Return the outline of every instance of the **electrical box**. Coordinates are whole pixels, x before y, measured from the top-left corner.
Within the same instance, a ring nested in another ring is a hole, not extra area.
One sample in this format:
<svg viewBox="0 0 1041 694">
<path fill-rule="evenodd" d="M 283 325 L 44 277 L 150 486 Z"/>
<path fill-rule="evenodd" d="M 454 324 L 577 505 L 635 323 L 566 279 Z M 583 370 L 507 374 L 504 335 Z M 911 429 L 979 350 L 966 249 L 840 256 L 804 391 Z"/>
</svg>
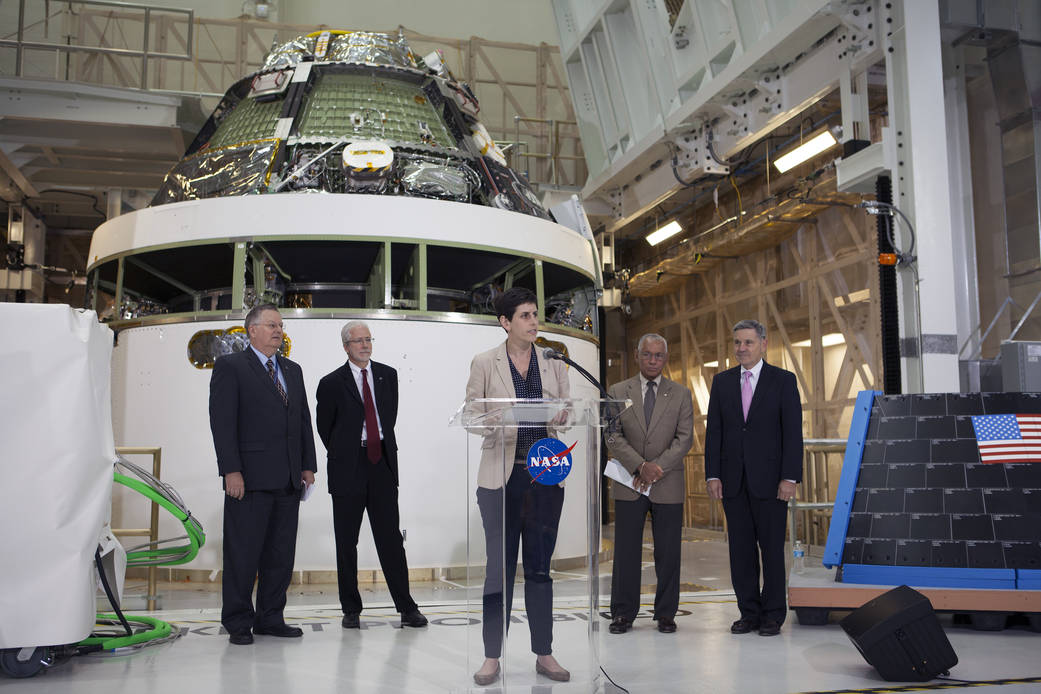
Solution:
<svg viewBox="0 0 1041 694">
<path fill-rule="evenodd" d="M 1003 391 L 1008 392 L 1041 392 L 1041 342 L 1011 341 L 1002 342 L 1000 351 Z"/>
</svg>

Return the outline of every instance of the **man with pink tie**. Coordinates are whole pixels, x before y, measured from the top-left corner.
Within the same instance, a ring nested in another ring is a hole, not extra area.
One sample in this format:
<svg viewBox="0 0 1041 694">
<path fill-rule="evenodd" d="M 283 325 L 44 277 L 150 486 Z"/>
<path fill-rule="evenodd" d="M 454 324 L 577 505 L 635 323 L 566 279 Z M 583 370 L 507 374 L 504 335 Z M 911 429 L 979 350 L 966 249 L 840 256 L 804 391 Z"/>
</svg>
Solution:
<svg viewBox="0 0 1041 694">
<path fill-rule="evenodd" d="M 742 320 L 732 328 L 737 366 L 716 375 L 712 384 L 706 425 L 705 460 L 707 488 L 710 498 L 722 500 L 728 526 L 731 577 L 741 617 L 731 625 L 731 633 L 742 634 L 755 630 L 762 636 L 777 635 L 786 616 L 784 551 L 787 502 L 793 498 L 802 476 L 802 410 L 795 375 L 765 362 L 767 336 L 763 325 L 754 320 Z M 760 557 L 763 580 L 760 588 Z"/>
</svg>

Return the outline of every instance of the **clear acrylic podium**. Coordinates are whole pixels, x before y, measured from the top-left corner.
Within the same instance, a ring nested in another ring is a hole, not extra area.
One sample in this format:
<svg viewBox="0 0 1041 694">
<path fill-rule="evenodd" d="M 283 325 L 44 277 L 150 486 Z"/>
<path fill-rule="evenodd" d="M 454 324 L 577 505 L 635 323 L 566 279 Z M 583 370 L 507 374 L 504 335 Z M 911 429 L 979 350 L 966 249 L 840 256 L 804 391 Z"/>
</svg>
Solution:
<svg viewBox="0 0 1041 694">
<path fill-rule="evenodd" d="M 602 689 L 598 643 L 607 626 L 600 623 L 601 593 L 609 595 L 609 585 L 601 586 L 598 567 L 601 560 L 601 429 L 615 421 L 628 403 L 609 400 L 554 400 L 472 399 L 462 405 L 449 423 L 466 430 L 467 498 L 465 577 L 461 575 L 465 587 L 466 679 L 452 689 L 457 692 L 550 690 L 592 692 Z M 543 653 L 548 647 L 561 666 L 570 672 L 569 682 L 559 682 L 536 672 L 536 650 Z M 500 673 L 496 682 L 481 687 L 472 679 L 487 657 L 499 655 Z M 526 447 L 518 457 L 517 436 L 559 440 L 532 446 L 533 461 Z M 563 484 L 552 483 L 567 470 Z"/>
</svg>

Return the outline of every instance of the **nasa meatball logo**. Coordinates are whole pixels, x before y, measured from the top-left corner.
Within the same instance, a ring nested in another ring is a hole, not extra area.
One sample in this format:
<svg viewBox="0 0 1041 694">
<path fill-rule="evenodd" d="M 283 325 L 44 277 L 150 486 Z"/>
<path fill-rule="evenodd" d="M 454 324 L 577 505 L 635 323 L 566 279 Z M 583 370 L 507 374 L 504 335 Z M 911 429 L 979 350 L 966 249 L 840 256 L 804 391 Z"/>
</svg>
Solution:
<svg viewBox="0 0 1041 694">
<path fill-rule="evenodd" d="M 553 438 L 544 438 L 535 442 L 529 449 L 527 457 L 527 469 L 534 482 L 549 486 L 556 485 L 563 481 L 571 471 L 573 464 L 571 452 L 577 445 L 577 441 L 568 448 L 561 440 Z"/>
</svg>

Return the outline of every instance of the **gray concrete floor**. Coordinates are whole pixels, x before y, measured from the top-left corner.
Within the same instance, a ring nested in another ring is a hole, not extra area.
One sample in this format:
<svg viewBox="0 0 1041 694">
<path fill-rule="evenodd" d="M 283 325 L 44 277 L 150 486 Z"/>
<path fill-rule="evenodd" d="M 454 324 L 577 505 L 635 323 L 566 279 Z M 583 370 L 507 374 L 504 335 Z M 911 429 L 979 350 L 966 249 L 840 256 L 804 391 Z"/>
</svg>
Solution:
<svg viewBox="0 0 1041 694">
<path fill-rule="evenodd" d="M 683 545 L 681 610 L 675 635 L 658 634 L 650 614 L 654 581 L 650 537 L 646 538 L 644 606 L 633 631 L 625 635 L 609 635 L 603 616 L 590 627 L 586 583 L 573 571 L 555 575 L 554 654 L 572 673 L 571 683 L 554 683 L 534 673 L 519 592 L 515 620 L 504 658 L 505 681 L 489 687 L 475 687 L 470 676 L 480 662 L 480 625 L 466 625 L 480 617 L 480 605 L 461 583 L 435 582 L 413 584 L 413 594 L 432 624 L 424 629 L 400 629 L 387 593 L 378 584 L 364 587 L 363 630 L 342 630 L 335 585 L 293 586 L 288 597 L 287 621 L 305 628 L 302 640 L 259 636 L 251 647 L 230 646 L 219 625 L 219 591 L 215 585 L 161 584 L 161 618 L 170 622 L 183 634 L 179 639 L 124 654 L 76 657 L 31 679 L 17 680 L 0 676 L 0 693 L 73 692 L 77 694 L 219 692 L 302 693 L 343 692 L 618 692 L 588 655 L 596 651 L 604 673 L 631 693 L 893 691 L 861 657 L 836 622 L 844 613 L 833 613 L 828 626 L 800 626 L 792 615 L 778 638 L 729 634 L 729 624 L 737 615 L 729 580 L 726 545 L 713 533 L 690 532 Z M 947 616 L 940 617 L 960 661 L 950 676 L 970 681 L 1041 676 L 1041 634 L 1020 629 L 984 633 L 953 624 Z M 1041 693 L 1040 682 L 970 687 L 973 692 Z M 124 597 L 129 614 L 141 609 L 145 587 L 141 581 L 131 581 Z M 600 613 L 606 612 L 612 565 L 602 564 Z"/>
</svg>

